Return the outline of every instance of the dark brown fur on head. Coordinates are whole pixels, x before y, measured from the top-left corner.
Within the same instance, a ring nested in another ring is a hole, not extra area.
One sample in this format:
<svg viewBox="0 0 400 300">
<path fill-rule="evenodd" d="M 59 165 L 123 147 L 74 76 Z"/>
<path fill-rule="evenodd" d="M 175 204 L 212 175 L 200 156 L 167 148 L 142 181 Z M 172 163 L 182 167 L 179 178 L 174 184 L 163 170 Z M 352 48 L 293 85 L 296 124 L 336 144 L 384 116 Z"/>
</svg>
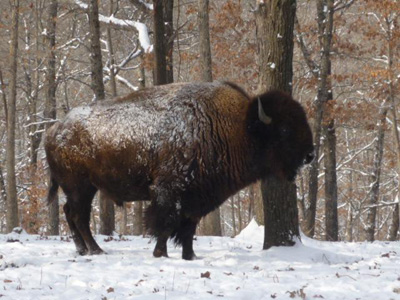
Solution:
<svg viewBox="0 0 400 300">
<path fill-rule="evenodd" d="M 299 168 L 305 163 L 309 163 L 313 158 L 313 140 L 312 133 L 307 121 L 305 112 L 301 105 L 288 94 L 284 92 L 276 90 L 272 90 L 253 98 L 248 113 L 248 125 L 250 130 L 261 143 L 265 143 L 270 150 L 272 157 L 269 158 L 273 174 L 277 174 L 286 179 L 293 180 Z M 272 120 L 271 124 L 266 125 L 261 122 L 258 117 L 258 99 L 260 99 L 263 108 L 266 113 Z"/>
</svg>

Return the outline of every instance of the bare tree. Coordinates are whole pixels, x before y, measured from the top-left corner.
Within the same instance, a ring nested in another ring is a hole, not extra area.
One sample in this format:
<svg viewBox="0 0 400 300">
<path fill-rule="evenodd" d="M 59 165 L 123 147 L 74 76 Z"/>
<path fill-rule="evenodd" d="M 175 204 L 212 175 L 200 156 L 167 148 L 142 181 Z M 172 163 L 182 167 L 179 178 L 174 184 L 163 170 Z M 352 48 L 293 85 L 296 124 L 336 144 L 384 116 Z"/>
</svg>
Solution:
<svg viewBox="0 0 400 300">
<path fill-rule="evenodd" d="M 19 4 L 19 0 L 14 0 L 12 3 L 12 23 L 11 32 L 10 55 L 11 60 L 10 65 L 10 95 L 7 110 L 7 141 L 6 150 L 7 160 L 6 164 L 7 174 L 6 178 L 7 182 L 6 190 L 7 194 L 7 215 L 6 213 L 7 224 L 6 231 L 10 232 L 19 225 L 18 214 L 18 201 L 16 185 L 15 160 L 15 140 L 16 118 L 17 79 L 18 42 Z"/>
<path fill-rule="evenodd" d="M 325 239 L 331 241 L 338 241 L 338 227 L 337 204 L 337 186 L 336 163 L 336 138 L 334 116 L 328 115 L 322 127 L 325 139 L 324 143 L 325 167 Z M 330 79 L 331 73 L 331 59 L 330 55 L 332 42 L 333 28 L 334 0 L 324 0 L 318 2 L 317 6 L 319 27 L 323 60 L 321 62 L 322 69 L 326 74 L 322 74 L 325 82 L 321 81 L 319 88 L 319 100 L 324 103 L 333 100 L 332 84 Z"/>
</svg>

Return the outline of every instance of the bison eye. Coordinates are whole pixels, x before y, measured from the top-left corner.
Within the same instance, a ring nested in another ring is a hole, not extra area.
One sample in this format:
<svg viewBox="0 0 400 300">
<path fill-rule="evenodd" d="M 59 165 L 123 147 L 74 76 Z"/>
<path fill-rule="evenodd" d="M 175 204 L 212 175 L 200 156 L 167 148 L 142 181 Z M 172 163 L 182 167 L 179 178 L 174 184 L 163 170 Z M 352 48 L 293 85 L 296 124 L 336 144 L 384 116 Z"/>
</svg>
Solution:
<svg viewBox="0 0 400 300">
<path fill-rule="evenodd" d="M 313 151 L 307 154 L 306 155 L 305 159 L 304 160 L 304 164 L 309 164 L 314 160 L 315 156 L 315 152 Z"/>
<path fill-rule="evenodd" d="M 291 131 L 289 127 L 285 126 L 283 126 L 279 128 L 279 133 L 282 139 L 283 137 L 284 139 L 288 137 L 289 137 L 290 133 L 290 131 Z"/>
</svg>

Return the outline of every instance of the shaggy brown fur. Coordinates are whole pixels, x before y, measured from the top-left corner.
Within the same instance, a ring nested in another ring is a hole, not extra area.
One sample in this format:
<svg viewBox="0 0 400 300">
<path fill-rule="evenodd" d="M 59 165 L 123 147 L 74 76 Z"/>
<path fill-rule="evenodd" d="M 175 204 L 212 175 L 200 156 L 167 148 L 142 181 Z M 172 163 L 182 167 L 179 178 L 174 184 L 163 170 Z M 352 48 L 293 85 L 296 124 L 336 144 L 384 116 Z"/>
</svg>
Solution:
<svg viewBox="0 0 400 300">
<path fill-rule="evenodd" d="M 127 96 L 72 110 L 63 122 L 55 124 L 47 133 L 45 147 L 51 174 L 51 183 L 48 199 L 51 203 L 60 185 L 67 197 L 67 202 L 64 209 L 79 254 L 103 252 L 91 236 L 89 221 L 92 199 L 98 189 L 121 206 L 124 201 L 150 200 L 151 204 L 146 212 L 146 224 L 149 232 L 157 238 L 157 244 L 153 253 L 157 256 L 167 256 L 166 241 L 171 237 L 175 237 L 175 241 L 183 246 L 183 259 L 195 258 L 192 242 L 196 226 L 200 219 L 220 205 L 231 195 L 253 182 L 268 175 L 275 175 L 293 180 L 299 167 L 312 159 L 313 144 L 311 131 L 302 107 L 288 95 L 277 91 L 270 92 L 259 96 L 265 113 L 272 119 L 271 124 L 265 124 L 259 120 L 258 97 L 252 99 L 240 88 L 232 83 L 206 83 L 174 84 L 155 87 L 136 92 Z"/>
</svg>

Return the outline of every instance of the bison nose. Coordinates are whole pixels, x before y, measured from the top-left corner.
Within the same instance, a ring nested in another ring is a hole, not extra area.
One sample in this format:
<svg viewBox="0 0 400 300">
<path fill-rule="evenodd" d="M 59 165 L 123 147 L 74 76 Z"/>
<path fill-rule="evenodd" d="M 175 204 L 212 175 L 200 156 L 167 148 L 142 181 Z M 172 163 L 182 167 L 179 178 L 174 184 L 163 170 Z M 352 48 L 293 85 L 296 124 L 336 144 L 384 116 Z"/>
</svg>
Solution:
<svg viewBox="0 0 400 300">
<path fill-rule="evenodd" d="M 307 154 L 306 155 L 305 159 L 304 160 L 304 164 L 309 164 L 314 160 L 315 156 L 315 152 L 313 149 L 313 151 Z"/>
</svg>

